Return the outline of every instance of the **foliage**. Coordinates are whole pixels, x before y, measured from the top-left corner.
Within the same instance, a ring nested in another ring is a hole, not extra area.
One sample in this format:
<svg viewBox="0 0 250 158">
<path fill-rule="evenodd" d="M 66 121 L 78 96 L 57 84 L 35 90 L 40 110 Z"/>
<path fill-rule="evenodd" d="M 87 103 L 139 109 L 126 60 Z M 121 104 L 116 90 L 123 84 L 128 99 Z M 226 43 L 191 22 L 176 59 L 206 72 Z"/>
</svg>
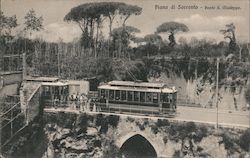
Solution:
<svg viewBox="0 0 250 158">
<path fill-rule="evenodd" d="M 65 17 L 64 20 L 67 21 L 73 21 L 77 23 L 82 31 L 82 42 L 84 47 L 87 48 L 95 48 L 95 56 L 97 56 L 96 48 L 97 48 L 99 32 L 101 29 L 102 24 L 107 18 L 109 22 L 109 29 L 110 35 L 109 42 L 111 39 L 112 25 L 115 17 L 120 14 L 120 19 L 123 19 L 123 26 L 125 26 L 125 23 L 128 18 L 132 15 L 137 15 L 141 14 L 141 12 L 142 8 L 135 6 L 119 2 L 99 2 L 97 3 L 86 3 L 73 8 L 71 10 Z M 94 33 L 95 29 L 96 26 L 96 33 Z"/>
<path fill-rule="evenodd" d="M 166 119 L 158 119 L 156 123 L 157 127 L 161 127 L 168 126 L 170 125 L 169 121 Z"/>
<path fill-rule="evenodd" d="M 250 87 L 248 87 L 245 93 L 246 101 L 247 99 L 248 104 L 250 104 Z"/>
<path fill-rule="evenodd" d="M 131 122 L 134 122 L 136 120 L 132 117 L 127 117 L 127 120 Z"/>
<path fill-rule="evenodd" d="M 0 15 L 0 36 L 10 36 L 11 34 L 12 29 L 16 28 L 18 26 L 17 21 L 17 19 L 15 15 L 10 17 L 5 16 L 1 10 Z"/>
<path fill-rule="evenodd" d="M 228 38 L 230 40 L 229 45 L 229 53 L 233 53 L 234 54 L 237 50 L 236 38 L 235 31 L 236 28 L 234 24 L 232 23 L 226 25 L 226 29 L 222 30 L 219 31 L 224 35 L 225 40 L 226 39 Z"/>
<path fill-rule="evenodd" d="M 184 24 L 176 22 L 166 22 L 164 23 L 157 27 L 157 28 L 156 32 L 159 33 L 170 33 L 169 38 L 170 43 L 169 44 L 170 46 L 174 46 L 176 43 L 174 35 L 178 32 L 185 32 L 189 31 L 188 27 Z"/>
<path fill-rule="evenodd" d="M 181 151 L 180 150 L 176 150 L 173 155 L 173 158 L 180 158 L 181 156 Z"/>
<path fill-rule="evenodd" d="M 117 127 L 117 126 L 119 122 L 120 117 L 117 115 L 111 115 L 107 116 L 108 121 L 110 125 L 114 128 Z"/>
<path fill-rule="evenodd" d="M 134 33 L 139 33 L 140 31 L 140 30 L 132 26 L 122 26 L 124 27 L 114 28 L 111 34 L 113 39 L 112 44 L 113 42 L 113 46 L 112 46 L 114 51 L 117 50 L 118 50 L 116 57 L 121 57 L 126 55 L 125 52 L 127 52 L 127 48 L 129 47 L 130 41 L 132 41 L 135 37 Z M 121 54 L 122 53 L 124 54 Z"/>
<path fill-rule="evenodd" d="M 122 154 L 120 153 L 120 149 L 113 143 L 115 142 L 110 142 L 110 140 L 106 141 L 105 140 L 104 147 L 105 145 L 105 150 L 103 152 L 103 158 L 109 158 L 113 157 L 118 158 L 122 158 Z"/>
<path fill-rule="evenodd" d="M 222 133 L 221 137 L 222 135 L 222 143 L 224 143 L 226 151 L 227 149 L 230 154 L 231 154 L 237 151 L 238 150 L 235 144 L 236 140 L 230 136 L 226 133 Z"/>
<path fill-rule="evenodd" d="M 137 120 L 138 121 L 135 121 L 136 126 L 138 126 L 141 131 L 145 130 L 145 125 L 143 121 L 143 123 Z"/>
<path fill-rule="evenodd" d="M 101 133 L 106 133 L 108 130 L 110 124 L 113 128 L 117 127 L 117 126 L 119 122 L 120 117 L 115 115 L 104 116 L 103 114 L 98 114 L 96 117 L 96 126 L 100 126 L 101 127 L 100 130 Z"/>
<path fill-rule="evenodd" d="M 36 17 L 36 14 L 34 10 L 32 8 L 31 11 L 30 9 L 24 18 L 25 19 L 25 23 L 24 21 L 25 26 L 24 30 L 26 31 L 30 31 L 30 35 L 32 31 L 39 31 L 43 29 L 43 18 L 42 16 L 38 17 Z"/>
<path fill-rule="evenodd" d="M 160 36 L 156 34 L 149 34 L 144 36 L 144 40 L 148 43 L 155 44 L 159 44 L 157 43 L 162 42 L 162 40 L 161 36 Z"/>
<path fill-rule="evenodd" d="M 241 148 L 248 152 L 249 152 L 250 146 L 250 140 L 249 142 L 250 138 L 250 130 L 245 130 L 243 134 L 240 136 L 239 140 L 239 144 Z"/>
<path fill-rule="evenodd" d="M 157 125 L 152 125 L 151 128 L 152 132 L 156 135 L 159 131 L 159 127 L 158 129 Z"/>
</svg>

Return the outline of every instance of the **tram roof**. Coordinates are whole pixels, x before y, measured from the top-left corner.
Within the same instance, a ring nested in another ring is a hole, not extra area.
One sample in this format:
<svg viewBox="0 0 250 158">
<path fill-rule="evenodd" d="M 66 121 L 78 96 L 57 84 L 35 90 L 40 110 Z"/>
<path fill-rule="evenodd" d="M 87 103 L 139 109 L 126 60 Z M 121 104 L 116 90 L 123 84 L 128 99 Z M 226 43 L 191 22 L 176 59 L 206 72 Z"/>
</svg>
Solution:
<svg viewBox="0 0 250 158">
<path fill-rule="evenodd" d="M 136 87 L 147 87 L 158 88 L 162 88 L 167 85 L 163 83 L 159 83 L 145 82 L 140 82 L 124 81 L 119 81 L 115 80 L 113 81 L 108 82 L 109 85 L 114 86 L 121 86 Z"/>
<path fill-rule="evenodd" d="M 42 83 L 42 85 L 47 86 L 67 86 L 68 84 L 69 83 L 57 82 L 46 82 Z"/>
<path fill-rule="evenodd" d="M 104 84 L 106 85 L 101 85 L 97 88 L 101 89 L 116 90 L 131 91 L 149 92 L 154 92 L 159 93 L 163 92 L 164 93 L 173 93 L 177 92 L 177 90 L 165 87 L 161 89 L 150 88 L 144 87 L 134 87 L 118 86 L 112 86 L 108 84 Z"/>
<path fill-rule="evenodd" d="M 59 80 L 59 78 L 55 77 L 45 77 L 39 76 L 41 77 L 36 76 L 38 77 L 34 76 L 27 76 L 26 80 L 29 81 L 45 82 L 55 82 Z"/>
</svg>

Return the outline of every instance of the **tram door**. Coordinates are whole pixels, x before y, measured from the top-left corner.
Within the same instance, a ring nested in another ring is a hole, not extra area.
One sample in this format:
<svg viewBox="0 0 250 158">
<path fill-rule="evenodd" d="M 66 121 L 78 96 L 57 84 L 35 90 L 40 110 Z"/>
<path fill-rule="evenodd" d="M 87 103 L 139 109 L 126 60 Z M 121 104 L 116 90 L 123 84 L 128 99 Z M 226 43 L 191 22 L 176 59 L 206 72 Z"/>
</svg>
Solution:
<svg viewBox="0 0 250 158">
<path fill-rule="evenodd" d="M 170 108 L 169 95 L 169 94 L 164 93 L 162 94 L 161 94 L 162 108 L 165 109 L 169 109 Z"/>
</svg>

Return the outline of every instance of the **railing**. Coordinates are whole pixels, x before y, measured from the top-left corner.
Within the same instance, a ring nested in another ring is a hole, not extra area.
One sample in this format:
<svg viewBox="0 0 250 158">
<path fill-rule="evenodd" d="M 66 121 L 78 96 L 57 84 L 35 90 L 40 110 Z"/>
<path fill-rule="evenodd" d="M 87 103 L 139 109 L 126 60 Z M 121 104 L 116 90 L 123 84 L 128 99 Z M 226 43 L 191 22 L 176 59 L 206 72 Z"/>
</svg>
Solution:
<svg viewBox="0 0 250 158">
<path fill-rule="evenodd" d="M 92 104 L 90 106 L 90 110 L 93 111 L 101 112 L 116 113 L 125 113 L 132 114 L 147 115 L 160 116 L 171 117 L 175 115 L 175 110 L 174 110 L 167 108 L 161 108 L 161 109 L 158 107 L 142 106 L 125 104 L 117 104 L 107 103 L 109 104 L 103 103 Z"/>
<path fill-rule="evenodd" d="M 16 103 L 10 102 L 2 102 L 1 106 L 0 121 L 0 128 L 1 132 L 0 139 L 1 137 L 0 146 L 2 147 L 8 143 L 14 136 L 26 126 L 25 121 L 24 112 L 23 114 L 21 110 L 21 106 L 20 102 Z"/>
</svg>

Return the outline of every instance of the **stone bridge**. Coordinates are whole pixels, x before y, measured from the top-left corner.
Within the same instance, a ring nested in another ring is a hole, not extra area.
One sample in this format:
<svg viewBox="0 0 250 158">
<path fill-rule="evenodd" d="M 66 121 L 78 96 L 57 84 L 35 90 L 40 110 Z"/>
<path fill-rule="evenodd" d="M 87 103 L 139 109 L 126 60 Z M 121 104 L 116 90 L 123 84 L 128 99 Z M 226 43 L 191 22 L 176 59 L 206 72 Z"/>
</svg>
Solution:
<svg viewBox="0 0 250 158">
<path fill-rule="evenodd" d="M 144 143 L 146 142 L 150 144 L 153 148 L 155 151 L 157 157 L 159 158 L 163 158 L 172 157 L 172 156 L 176 150 L 180 150 L 181 148 L 181 144 L 174 142 L 164 140 L 164 137 L 166 137 L 166 133 L 162 131 L 160 131 L 156 133 L 154 132 L 153 128 L 158 128 L 156 125 L 157 119 L 155 118 L 149 118 L 151 119 L 145 118 L 135 118 L 123 116 L 121 116 L 120 122 L 115 130 L 111 132 L 111 137 L 115 140 L 115 144 L 120 150 L 129 140 L 139 136 L 139 137 L 144 138 Z M 140 145 L 143 145 L 143 141 L 142 144 Z"/>
</svg>

